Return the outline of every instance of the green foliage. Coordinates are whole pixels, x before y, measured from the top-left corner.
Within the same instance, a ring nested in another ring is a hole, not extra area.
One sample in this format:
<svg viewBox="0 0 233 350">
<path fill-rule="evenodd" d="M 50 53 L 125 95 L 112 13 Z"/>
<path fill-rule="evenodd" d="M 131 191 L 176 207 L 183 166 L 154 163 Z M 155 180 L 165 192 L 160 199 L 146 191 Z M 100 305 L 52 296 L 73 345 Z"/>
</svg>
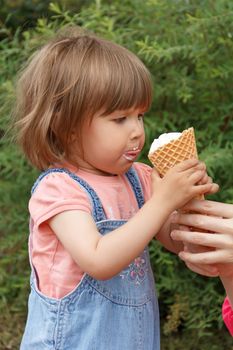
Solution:
<svg viewBox="0 0 233 350">
<path fill-rule="evenodd" d="M 88 2 L 64 1 L 51 4 L 49 8 L 47 2 L 43 3 L 46 9 L 33 29 L 22 27 L 9 31 L 10 16 L 6 22 L 7 26 L 2 25 L 3 39 L 0 43 L 0 116 L 0 136 L 4 134 L 8 128 L 14 100 L 14 85 L 16 73 L 32 52 L 61 27 L 72 25 L 79 25 L 126 46 L 137 54 L 145 63 L 152 73 L 154 86 L 154 100 L 151 110 L 147 113 L 146 124 L 147 141 L 140 160 L 149 164 L 147 154 L 151 141 L 161 133 L 181 130 L 194 125 L 200 157 L 206 162 L 209 174 L 221 185 L 221 191 L 210 198 L 233 203 L 233 104 L 233 67 L 232 63 L 233 51 L 233 3 L 226 0 L 213 1 L 203 0 L 149 0 L 103 1 L 97 0 Z M 29 266 L 27 253 L 28 225 L 27 203 L 30 193 L 30 188 L 36 176 L 36 172 L 25 160 L 8 136 L 0 139 L 0 232 L 1 236 L 0 289 L 0 330 L 2 335 L 0 342 L 0 349 L 13 349 L 17 348 L 25 317 L 28 288 Z M 187 270 L 177 258 L 164 250 L 157 242 L 153 242 L 150 247 L 152 263 L 155 273 L 160 304 L 163 341 L 163 350 L 190 349 L 215 350 L 230 349 L 230 338 L 224 330 L 220 313 L 224 292 L 218 280 L 201 277 Z M 28 7 L 30 2 L 14 2 Z M 37 1 L 35 6 L 42 6 L 42 2 Z M 33 11 L 29 10 L 29 22 L 31 17 Z M 1 13 L 6 9 L 5 3 Z M 7 5 L 14 4 L 10 0 Z"/>
<path fill-rule="evenodd" d="M 0 37 L 5 37 L 11 35 L 20 27 L 24 31 L 30 28 L 36 27 L 37 21 L 40 18 L 50 18 L 53 13 L 52 7 L 50 6 L 51 2 L 50 0 L 6 0 L 0 0 Z M 77 11 L 84 5 L 90 4 L 91 0 L 58 0 L 57 3 L 63 9 L 64 5 L 69 7 L 70 11 Z"/>
</svg>

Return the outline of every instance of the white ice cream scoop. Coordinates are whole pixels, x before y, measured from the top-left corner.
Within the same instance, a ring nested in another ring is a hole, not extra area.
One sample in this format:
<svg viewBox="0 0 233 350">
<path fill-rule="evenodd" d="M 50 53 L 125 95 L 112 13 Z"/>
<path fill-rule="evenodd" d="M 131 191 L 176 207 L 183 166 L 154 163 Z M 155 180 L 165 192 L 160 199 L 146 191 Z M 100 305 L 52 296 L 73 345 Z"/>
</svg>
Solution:
<svg viewBox="0 0 233 350">
<path fill-rule="evenodd" d="M 162 134 L 156 139 L 152 142 L 149 152 L 149 154 L 155 152 L 158 148 L 163 146 L 168 143 L 174 140 L 179 138 L 180 137 L 182 133 L 178 132 L 172 132 L 170 133 L 166 133 Z"/>
</svg>

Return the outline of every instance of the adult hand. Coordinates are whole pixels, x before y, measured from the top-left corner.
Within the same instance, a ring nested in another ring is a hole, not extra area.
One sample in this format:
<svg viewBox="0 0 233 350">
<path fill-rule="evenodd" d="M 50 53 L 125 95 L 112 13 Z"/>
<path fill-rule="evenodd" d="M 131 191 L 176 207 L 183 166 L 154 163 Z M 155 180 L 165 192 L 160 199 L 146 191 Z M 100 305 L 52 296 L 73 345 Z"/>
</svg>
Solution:
<svg viewBox="0 0 233 350">
<path fill-rule="evenodd" d="M 217 264 L 216 266 L 221 276 L 233 276 L 233 204 L 228 204 L 217 202 L 204 200 L 204 201 L 193 200 L 186 205 L 184 209 L 196 213 L 177 213 L 173 218 L 173 222 L 178 224 L 192 227 L 192 231 L 184 230 L 176 230 L 171 233 L 172 239 L 185 242 L 186 247 L 190 244 L 197 246 L 193 251 L 188 250 L 180 253 L 178 256 L 188 264 L 201 264 L 200 268 L 208 267 L 209 264 Z M 195 227 L 199 230 L 206 230 L 209 232 L 203 232 L 195 231 Z"/>
<path fill-rule="evenodd" d="M 227 204 L 210 201 L 200 201 L 194 200 L 185 207 L 186 210 L 196 211 L 196 214 L 178 214 L 172 218 L 174 222 L 182 225 L 186 225 L 200 229 L 206 230 L 209 232 L 186 231 L 176 230 L 171 233 L 171 237 L 175 240 L 180 240 L 184 242 L 184 246 L 189 247 L 190 243 L 195 250 L 190 250 L 186 249 L 179 254 L 180 258 L 185 261 L 186 265 L 192 270 L 203 275 L 210 276 L 215 276 L 219 275 L 229 299 L 233 311 L 233 204 Z M 205 246 L 206 251 L 202 251 Z M 233 313 L 230 310 L 230 315 Z"/>
</svg>

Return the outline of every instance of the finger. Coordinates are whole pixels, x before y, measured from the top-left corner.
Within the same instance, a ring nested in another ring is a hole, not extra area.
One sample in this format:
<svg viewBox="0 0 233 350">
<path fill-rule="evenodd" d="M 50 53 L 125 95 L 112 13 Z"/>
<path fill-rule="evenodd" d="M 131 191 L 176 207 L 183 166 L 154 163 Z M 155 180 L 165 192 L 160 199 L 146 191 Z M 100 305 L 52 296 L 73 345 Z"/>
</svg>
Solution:
<svg viewBox="0 0 233 350">
<path fill-rule="evenodd" d="M 212 179 L 205 173 L 203 177 L 198 183 L 198 185 L 209 183 L 212 183 Z"/>
<path fill-rule="evenodd" d="M 189 231 L 175 230 L 171 232 L 171 236 L 173 240 L 183 241 L 183 242 L 192 244 L 197 245 L 209 247 L 225 249 L 229 249 L 229 247 L 232 247 L 232 254 L 233 252 L 233 239 L 232 235 L 222 234 L 209 233 L 199 232 Z"/>
<path fill-rule="evenodd" d="M 233 216 L 233 204 L 229 204 L 218 202 L 206 200 L 204 201 L 196 200 L 192 200 L 186 205 L 184 209 L 187 210 L 199 212 L 203 214 L 206 214 L 215 216 L 219 216 L 227 218 L 232 218 Z"/>
<path fill-rule="evenodd" d="M 219 191 L 219 185 L 215 183 L 213 183 L 209 192 L 205 194 L 213 194 Z"/>
<path fill-rule="evenodd" d="M 202 171 L 203 172 L 203 176 L 201 177 L 204 177 L 206 173 L 206 165 L 202 162 L 198 161 L 198 162 L 195 166 L 187 168 L 187 169 L 183 171 L 185 176 L 186 175 L 189 176 L 198 171 Z"/>
<path fill-rule="evenodd" d="M 203 170 L 206 174 L 206 166 L 204 162 L 198 161 L 198 164 L 194 167 L 193 168 L 193 169 L 198 170 Z"/>
<path fill-rule="evenodd" d="M 203 170 L 195 170 L 195 171 L 191 169 L 187 172 L 187 176 L 189 177 L 191 182 L 194 184 L 198 184 L 198 182 L 200 182 L 203 177 L 203 176 L 205 173 L 205 171 Z M 202 186 L 204 185 L 200 185 L 198 186 Z"/>
<path fill-rule="evenodd" d="M 155 166 L 152 170 L 151 175 L 156 178 L 161 178 L 157 169 L 156 168 Z"/>
<path fill-rule="evenodd" d="M 199 164 L 201 164 L 206 171 L 206 166 L 205 162 L 199 160 Z"/>
<path fill-rule="evenodd" d="M 181 225 L 179 225 L 177 230 L 180 231 L 187 231 L 187 232 L 191 231 L 189 226 Z"/>
<path fill-rule="evenodd" d="M 206 164 L 204 162 L 200 161 L 199 161 L 197 166 L 195 168 L 199 170 L 204 170 L 206 173 Z"/>
<path fill-rule="evenodd" d="M 161 179 L 161 178 L 156 168 L 154 167 L 152 170 L 151 174 L 151 178 L 152 182 L 156 183 L 160 183 Z"/>
<path fill-rule="evenodd" d="M 219 273 L 218 268 L 213 265 L 206 265 L 196 264 L 188 263 L 186 262 L 187 267 L 191 270 L 201 275 L 203 275 L 209 277 L 215 277 L 219 276 Z"/>
<path fill-rule="evenodd" d="M 198 165 L 199 162 L 198 159 L 192 158 L 193 159 L 188 159 L 181 162 L 175 165 L 174 168 L 176 168 L 177 171 L 182 172 L 195 166 Z"/>
<path fill-rule="evenodd" d="M 200 185 L 196 185 L 194 190 L 195 196 L 201 195 L 209 192 L 212 186 L 212 184 L 206 183 L 208 184 Z"/>
<path fill-rule="evenodd" d="M 184 245 L 184 249 L 182 250 L 187 251 L 191 253 L 200 253 L 210 251 L 216 249 L 212 247 L 209 247 L 202 245 L 191 243 L 186 242 L 182 241 Z"/>
<path fill-rule="evenodd" d="M 228 263 L 233 263 L 233 255 L 231 254 L 226 250 L 217 250 L 213 251 L 210 251 L 202 253 L 196 253 L 184 252 L 184 251 L 179 253 L 178 256 L 183 260 L 186 262 L 190 263 L 199 264 L 207 264 Z"/>
<path fill-rule="evenodd" d="M 175 214 L 172 219 L 173 223 L 177 223 L 181 225 L 185 225 L 194 227 L 214 232 L 222 233 L 226 233 L 233 234 L 233 219 L 225 219 L 217 217 L 210 216 L 197 214 Z"/>
</svg>

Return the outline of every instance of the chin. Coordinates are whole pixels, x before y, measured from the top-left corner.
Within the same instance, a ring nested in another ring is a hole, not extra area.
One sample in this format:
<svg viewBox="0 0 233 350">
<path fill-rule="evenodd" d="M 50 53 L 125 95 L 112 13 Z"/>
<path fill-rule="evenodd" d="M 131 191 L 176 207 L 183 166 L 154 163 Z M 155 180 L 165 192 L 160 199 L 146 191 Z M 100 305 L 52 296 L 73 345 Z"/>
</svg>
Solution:
<svg viewBox="0 0 233 350">
<path fill-rule="evenodd" d="M 123 166 L 115 171 L 114 174 L 119 175 L 123 175 L 125 173 L 132 167 L 133 163 L 132 161 L 131 163 L 127 164 L 129 165 Z"/>
<path fill-rule="evenodd" d="M 108 176 L 115 175 L 122 175 L 128 171 L 132 166 L 134 162 L 132 161 L 131 163 L 131 161 L 124 164 L 119 164 L 114 167 L 115 166 L 110 166 L 107 168 L 99 168 L 99 171 L 101 171 L 103 175 L 105 175 L 104 174 Z"/>
</svg>

